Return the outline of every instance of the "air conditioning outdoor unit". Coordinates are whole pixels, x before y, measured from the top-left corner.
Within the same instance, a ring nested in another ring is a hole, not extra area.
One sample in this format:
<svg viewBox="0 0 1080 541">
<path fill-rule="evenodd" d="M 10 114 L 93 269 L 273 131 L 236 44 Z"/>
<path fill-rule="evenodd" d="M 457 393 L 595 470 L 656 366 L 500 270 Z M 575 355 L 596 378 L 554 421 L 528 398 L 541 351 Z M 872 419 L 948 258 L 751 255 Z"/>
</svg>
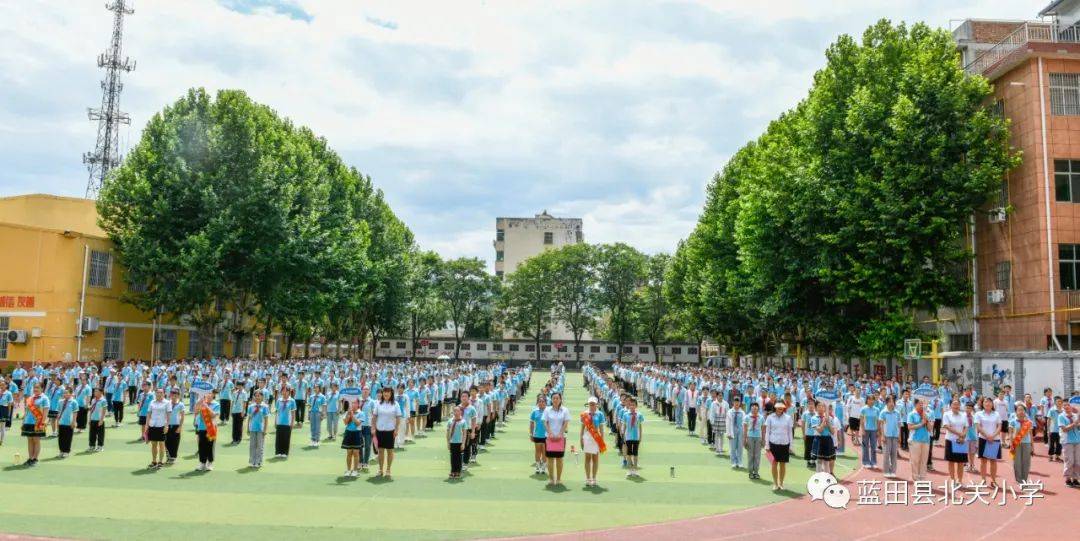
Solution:
<svg viewBox="0 0 1080 541">
<path fill-rule="evenodd" d="M 28 334 L 26 330 L 8 330 L 6 337 L 8 343 L 26 343 L 28 339 Z"/>
<path fill-rule="evenodd" d="M 992 209 L 989 213 L 988 220 L 991 223 L 1005 223 L 1007 215 L 1006 209 L 1002 207 Z"/>
<path fill-rule="evenodd" d="M 987 302 L 990 304 L 1001 304 L 1005 302 L 1005 291 L 1000 289 L 996 289 L 994 290 L 989 290 L 987 293 Z"/>
<path fill-rule="evenodd" d="M 89 317 L 89 316 L 82 319 L 81 329 L 83 333 L 90 333 L 98 331 L 100 326 L 100 322 L 99 318 L 95 317 Z"/>
</svg>

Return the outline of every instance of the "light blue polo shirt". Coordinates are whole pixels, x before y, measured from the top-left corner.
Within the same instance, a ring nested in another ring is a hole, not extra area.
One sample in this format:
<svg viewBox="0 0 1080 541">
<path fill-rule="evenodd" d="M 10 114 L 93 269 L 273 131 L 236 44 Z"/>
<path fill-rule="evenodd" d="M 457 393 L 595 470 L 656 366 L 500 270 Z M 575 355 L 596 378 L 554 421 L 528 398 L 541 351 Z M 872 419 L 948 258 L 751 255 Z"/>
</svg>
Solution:
<svg viewBox="0 0 1080 541">
<path fill-rule="evenodd" d="M 910 432 L 910 439 L 912 442 L 925 443 L 930 443 L 930 430 L 924 425 Z M 917 411 L 913 411 L 908 415 L 907 422 L 909 426 L 914 425 L 922 421 L 921 417 Z"/>
<path fill-rule="evenodd" d="M 247 412 L 250 422 L 250 428 L 249 432 L 265 432 L 265 421 L 269 414 L 269 407 L 265 404 L 252 404 L 247 408 Z"/>
<path fill-rule="evenodd" d="M 537 407 L 534 407 L 530 415 L 530 419 L 534 425 L 532 437 L 537 438 L 546 438 L 546 428 L 542 419 L 543 417 L 543 410 L 541 410 Z"/>
<path fill-rule="evenodd" d="M 901 416 L 900 412 L 895 409 L 891 412 L 887 409 L 883 409 L 879 415 L 879 420 L 883 422 L 884 437 L 890 438 L 894 437 L 898 438 L 900 435 L 900 424 Z"/>
</svg>

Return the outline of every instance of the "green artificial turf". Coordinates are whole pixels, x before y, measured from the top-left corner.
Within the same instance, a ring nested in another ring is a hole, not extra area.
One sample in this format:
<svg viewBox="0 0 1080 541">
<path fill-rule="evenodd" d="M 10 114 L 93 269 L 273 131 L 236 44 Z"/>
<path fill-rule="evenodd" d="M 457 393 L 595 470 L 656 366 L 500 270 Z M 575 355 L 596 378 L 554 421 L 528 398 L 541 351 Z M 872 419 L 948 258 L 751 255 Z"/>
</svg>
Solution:
<svg viewBox="0 0 1080 541">
<path fill-rule="evenodd" d="M 0 450 L 0 485 L 6 498 L 0 508 L 0 532 L 109 540 L 149 534 L 159 539 L 189 539 L 195 536 L 303 540 L 359 535 L 388 535 L 395 539 L 456 539 L 558 532 L 631 525 L 702 516 L 768 503 L 800 495 L 810 473 L 797 458 L 790 465 L 786 493 L 773 493 L 764 456 L 761 481 L 749 482 L 744 471 L 731 470 L 726 457 L 718 458 L 693 438 L 648 411 L 641 453 L 641 479 L 626 479 L 617 453 L 611 450 L 602 457 L 599 488 L 584 488 L 582 466 L 568 454 L 562 489 L 547 489 L 546 479 L 532 474 L 532 446 L 527 434 L 530 405 L 548 373 L 536 372 L 529 397 L 460 482 L 448 482 L 449 461 L 442 426 L 397 454 L 392 482 L 381 481 L 372 473 L 353 479 L 343 477 L 344 453 L 337 442 L 325 442 L 318 448 L 308 448 L 309 427 L 293 430 L 291 457 L 284 461 L 268 458 L 262 471 L 247 468 L 247 439 L 240 446 L 218 445 L 214 472 L 196 472 L 194 432 L 184 432 L 178 464 L 158 471 L 148 471 L 149 448 L 139 440 L 132 408 L 125 413 L 125 426 L 107 430 L 104 453 L 86 454 L 88 433 L 76 434 L 72 457 L 56 461 L 56 439 L 44 439 L 41 463 L 28 469 L 13 464 L 15 453 L 27 455 L 17 420 Z M 570 441 L 577 442 L 577 417 L 586 399 L 579 372 L 567 374 L 567 404 L 575 418 Z M 854 461 L 850 454 L 837 462 L 837 477 L 849 472 Z M 267 457 L 273 454 L 273 434 L 266 436 Z M 223 427 L 221 434 L 227 441 L 231 427 Z"/>
</svg>

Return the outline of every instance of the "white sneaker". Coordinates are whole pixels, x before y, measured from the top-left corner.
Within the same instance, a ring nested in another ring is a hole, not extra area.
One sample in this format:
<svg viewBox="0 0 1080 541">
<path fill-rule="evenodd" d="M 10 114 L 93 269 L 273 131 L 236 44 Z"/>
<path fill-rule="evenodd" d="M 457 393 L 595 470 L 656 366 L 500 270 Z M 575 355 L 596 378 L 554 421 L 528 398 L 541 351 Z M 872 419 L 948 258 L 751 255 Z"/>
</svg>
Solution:
<svg viewBox="0 0 1080 541">
<path fill-rule="evenodd" d="M 213 471 L 213 464 L 209 462 L 206 468 L 207 471 Z"/>
<path fill-rule="evenodd" d="M 198 471 L 205 471 L 207 468 L 206 463 L 200 463 L 200 464 L 197 468 Z"/>
</svg>

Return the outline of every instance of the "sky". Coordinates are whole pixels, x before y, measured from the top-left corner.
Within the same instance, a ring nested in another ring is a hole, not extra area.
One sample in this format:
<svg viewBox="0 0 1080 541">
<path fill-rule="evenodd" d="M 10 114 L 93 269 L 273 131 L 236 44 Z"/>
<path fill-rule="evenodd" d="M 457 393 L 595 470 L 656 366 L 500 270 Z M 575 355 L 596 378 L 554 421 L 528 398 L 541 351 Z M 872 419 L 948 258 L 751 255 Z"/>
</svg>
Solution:
<svg viewBox="0 0 1080 541">
<path fill-rule="evenodd" d="M 670 252 L 693 228 L 704 201 L 705 185 L 739 147 L 758 136 L 770 121 L 805 97 L 815 71 L 824 66 L 824 50 L 841 34 L 857 35 L 880 17 L 949 28 L 962 18 L 1032 19 L 1049 0 L 817 0 L 545 1 L 177 0 L 135 0 L 135 14 L 125 19 L 124 53 L 138 63 L 134 72 L 125 76 L 120 106 L 133 120 L 120 134 L 123 150 L 135 145 L 148 118 L 192 87 L 237 88 L 325 138 L 347 163 L 370 175 L 422 246 L 446 257 L 473 256 L 492 262 L 496 216 L 531 216 L 545 210 L 559 217 L 581 217 L 587 242 L 625 242 L 647 253 Z M 112 21 L 101 0 L 0 0 L 0 195 L 47 193 L 82 197 L 88 178 L 80 156 L 94 147 L 97 126 L 86 118 L 86 108 L 101 104 L 100 71 L 95 57 L 108 46 Z"/>
</svg>

